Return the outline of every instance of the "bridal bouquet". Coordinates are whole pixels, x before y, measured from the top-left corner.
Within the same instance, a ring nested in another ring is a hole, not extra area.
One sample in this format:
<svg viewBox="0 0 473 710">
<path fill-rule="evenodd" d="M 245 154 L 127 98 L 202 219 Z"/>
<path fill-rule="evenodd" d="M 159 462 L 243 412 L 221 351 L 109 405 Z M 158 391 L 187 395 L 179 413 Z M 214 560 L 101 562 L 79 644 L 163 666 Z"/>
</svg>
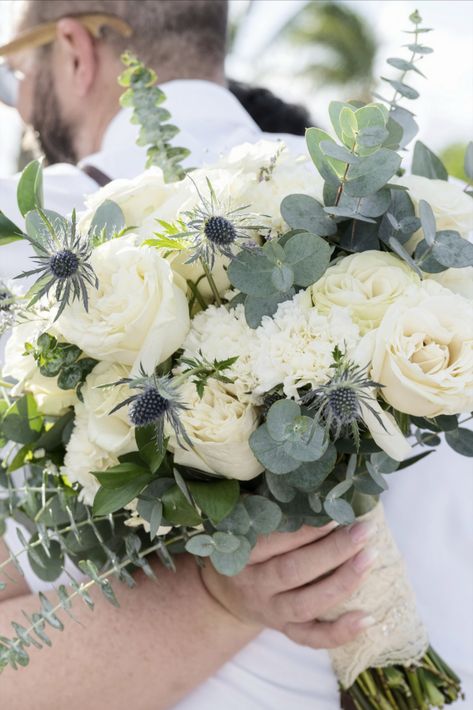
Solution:
<svg viewBox="0 0 473 710">
<path fill-rule="evenodd" d="M 401 166 L 401 153 L 418 130 L 411 112 L 398 103 L 418 96 L 403 78 L 430 49 L 418 43 L 421 18 L 414 12 L 410 60 L 391 58 L 389 64 L 403 72 L 401 80 L 387 79 L 394 97 L 367 104 L 334 102 L 329 106 L 332 133 L 310 127 L 306 136 L 309 158 L 294 156 L 280 141 L 238 146 L 215 164 L 186 172 L 180 165 L 187 152 L 168 143 L 175 133 L 153 74 L 132 57 L 126 57 L 124 105 L 132 106 L 152 167 L 134 180 L 116 180 L 90 198 L 88 212 L 70 220 L 45 208 L 41 195 L 41 166 L 35 161 L 24 170 L 17 198 L 26 223 L 22 230 L 0 215 L 0 240 L 28 240 L 34 249 L 32 269 L 21 275 L 35 281 L 25 295 L 15 282 L 2 287 L 0 313 L 4 327 L 11 328 L 3 371 L 0 434 L 4 447 L 0 481 L 6 490 L 0 517 L 13 516 L 29 533 L 17 530 L 34 571 L 44 580 L 57 580 L 68 557 L 90 578 L 59 587 L 57 607 L 41 594 L 41 609 L 23 624 L 13 623 L 14 637 L 0 639 L 0 666 L 28 664 L 28 647 L 50 644 L 45 627 L 63 628 L 57 613 L 78 596 L 90 605 L 89 588 L 97 584 L 113 604 L 112 575 L 133 586 L 133 566 L 153 575 L 148 557 L 155 555 L 172 568 L 174 555 L 185 550 L 228 576 L 243 570 L 259 535 L 334 521 L 346 526 L 362 515 L 376 520 L 380 554 L 360 591 L 332 615 L 355 608 L 369 611 L 375 621 L 359 638 L 330 654 L 342 689 L 342 706 L 370 709 L 443 707 L 460 696 L 460 681 L 429 645 L 398 551 L 385 524 L 379 497 L 387 487 L 386 477 L 434 452 L 442 433 L 455 452 L 473 456 L 473 433 L 462 425 L 473 406 L 473 246 L 466 237 L 473 224 L 471 194 L 449 180 L 441 161 L 420 141 L 415 146 L 410 175 Z M 473 148 L 469 145 L 466 172 L 473 179 Z"/>
</svg>

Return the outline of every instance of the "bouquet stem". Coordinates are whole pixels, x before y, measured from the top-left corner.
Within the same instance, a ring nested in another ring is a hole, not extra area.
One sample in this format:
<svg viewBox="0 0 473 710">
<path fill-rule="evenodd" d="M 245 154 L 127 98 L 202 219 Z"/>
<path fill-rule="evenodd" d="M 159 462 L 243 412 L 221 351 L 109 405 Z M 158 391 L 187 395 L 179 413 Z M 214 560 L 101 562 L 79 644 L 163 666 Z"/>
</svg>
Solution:
<svg viewBox="0 0 473 710">
<path fill-rule="evenodd" d="M 429 708 L 441 708 L 463 697 L 459 678 L 430 646 L 423 657 L 413 666 L 394 665 L 381 668 L 370 668 L 359 674 L 352 686 L 345 690 L 341 688 L 341 707 L 345 710 L 429 710 Z"/>
</svg>

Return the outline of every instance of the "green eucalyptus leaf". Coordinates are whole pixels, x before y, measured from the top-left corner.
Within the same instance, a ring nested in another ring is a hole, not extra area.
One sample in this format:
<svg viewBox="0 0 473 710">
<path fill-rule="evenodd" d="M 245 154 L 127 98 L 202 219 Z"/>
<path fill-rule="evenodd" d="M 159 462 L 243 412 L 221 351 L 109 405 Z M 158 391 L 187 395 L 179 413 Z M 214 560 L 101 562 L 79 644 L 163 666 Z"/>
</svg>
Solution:
<svg viewBox="0 0 473 710">
<path fill-rule="evenodd" d="M 357 144 L 364 148 L 375 148 L 382 145 L 389 135 L 389 131 L 383 126 L 370 126 L 359 131 L 357 138 Z"/>
<path fill-rule="evenodd" d="M 306 287 L 316 282 L 325 272 L 329 265 L 332 248 L 326 240 L 314 234 L 303 233 L 295 235 L 288 240 L 284 248 L 288 265 L 292 268 L 295 283 L 299 286 Z"/>
<path fill-rule="evenodd" d="M 297 490 L 290 485 L 288 476 L 276 475 L 267 470 L 265 474 L 265 479 L 269 489 L 274 498 L 280 502 L 287 503 L 294 499 Z"/>
<path fill-rule="evenodd" d="M 241 543 L 241 539 L 232 533 L 218 531 L 213 534 L 212 539 L 214 543 L 215 547 L 219 552 L 228 553 L 232 553 L 236 551 L 240 547 Z"/>
<path fill-rule="evenodd" d="M 271 278 L 273 286 L 280 292 L 284 294 L 290 289 L 291 289 L 294 283 L 294 272 L 292 268 L 286 264 L 281 264 L 273 267 Z"/>
<path fill-rule="evenodd" d="M 292 298 L 295 293 L 294 289 L 291 289 L 284 293 L 280 292 L 264 297 L 247 296 L 244 302 L 245 310 L 245 316 L 248 326 L 254 329 L 261 325 L 263 316 L 271 316 L 275 314 L 280 303 Z"/>
<path fill-rule="evenodd" d="M 387 58 L 387 63 L 396 68 L 402 71 L 413 71 L 424 77 L 425 76 L 418 68 L 414 63 L 401 58 Z"/>
<path fill-rule="evenodd" d="M 331 141 L 335 143 L 329 134 L 322 130 L 317 128 L 309 128 L 306 132 L 306 139 L 308 151 L 317 169 L 323 178 L 334 186 L 338 186 L 345 168 L 345 164 L 330 158 L 324 154 L 320 146 L 321 141 Z"/>
<path fill-rule="evenodd" d="M 216 549 L 212 553 L 210 556 L 210 560 L 217 571 L 221 574 L 227 576 L 234 576 L 243 570 L 247 564 L 249 560 L 251 552 L 251 546 L 249 542 L 245 537 L 239 536 L 239 540 L 240 544 L 237 550 L 231 553 L 222 552 Z"/>
<path fill-rule="evenodd" d="M 404 108 L 396 105 L 390 114 L 390 118 L 402 128 L 402 136 L 399 142 L 400 148 L 405 148 L 415 136 L 418 132 L 419 128 L 411 112 Z"/>
<path fill-rule="evenodd" d="M 292 427 L 295 419 L 300 416 L 300 406 L 294 400 L 286 399 L 282 399 L 272 404 L 267 414 L 266 421 L 267 430 L 270 435 L 275 441 L 282 442 L 286 441 L 290 436 L 292 431 Z"/>
<path fill-rule="evenodd" d="M 346 106 L 340 111 L 339 119 L 340 127 L 343 134 L 350 138 L 354 143 L 355 135 L 358 129 L 358 125 L 354 110 Z"/>
<path fill-rule="evenodd" d="M 393 252 L 394 252 L 402 259 L 422 278 L 422 273 L 419 267 L 415 261 L 398 240 L 398 239 L 394 237 L 389 237 L 388 243 Z"/>
<path fill-rule="evenodd" d="M 42 165 L 40 160 L 33 160 L 23 170 L 20 177 L 17 188 L 17 199 L 18 207 L 23 217 L 32 210 L 42 209 L 44 201 L 43 192 L 43 184 Z"/>
<path fill-rule="evenodd" d="M 185 546 L 186 551 L 193 555 L 204 557 L 210 556 L 216 547 L 214 542 L 211 536 L 206 534 L 202 534 L 191 537 L 186 543 Z"/>
<path fill-rule="evenodd" d="M 357 197 L 364 197 L 377 192 L 386 185 L 389 180 L 397 171 L 401 163 L 401 159 L 399 155 L 393 151 L 382 147 L 380 150 L 360 160 L 359 163 L 350 167 L 347 174 L 347 181 L 345 184 L 345 190 L 348 196 Z"/>
<path fill-rule="evenodd" d="M 338 160 L 347 163 L 353 164 L 358 162 L 358 157 L 353 153 L 346 148 L 337 144 L 331 140 L 332 141 L 321 141 L 320 147 L 324 155 Z"/>
<path fill-rule="evenodd" d="M 412 165 L 412 174 L 422 176 L 431 179 L 448 180 L 448 173 L 442 162 L 425 144 L 420 141 L 416 141 L 414 149 Z"/>
<path fill-rule="evenodd" d="M 336 498 L 334 499 L 325 499 L 323 506 L 327 515 L 341 525 L 347 525 L 355 521 L 355 515 L 351 506 L 348 502 L 341 498 Z"/>
<path fill-rule="evenodd" d="M 473 457 L 473 431 L 464 427 L 460 427 L 446 432 L 445 435 L 446 440 L 450 447 L 458 453 L 468 457 Z"/>
<path fill-rule="evenodd" d="M 109 199 L 107 199 L 98 207 L 92 219 L 89 229 L 89 235 L 98 236 L 105 241 L 112 238 L 123 230 L 127 226 L 125 220 L 123 212 L 117 203 Z"/>
<path fill-rule="evenodd" d="M 28 559 L 32 568 L 34 573 L 43 581 L 52 582 L 56 580 L 62 572 L 64 567 L 64 555 L 61 546 L 58 541 L 54 540 L 49 541 L 48 546 L 48 554 L 40 544 L 35 547 L 30 546 L 38 540 L 38 536 L 36 535 L 31 538 L 28 553 Z"/>
<path fill-rule="evenodd" d="M 155 538 L 162 521 L 163 513 L 163 506 L 161 500 L 145 500 L 142 496 L 138 500 L 137 510 L 139 514 L 150 526 L 149 534 L 151 540 Z M 143 497 L 146 493 L 146 489 L 142 494 Z"/>
<path fill-rule="evenodd" d="M 462 238 L 458 232 L 451 230 L 442 230 L 436 233 L 435 241 L 432 247 L 432 255 L 442 265 L 449 268 L 460 268 L 468 266 L 473 266 L 473 244 L 466 239 Z"/>
<path fill-rule="evenodd" d="M 255 456 L 265 468 L 275 474 L 284 474 L 294 470 L 301 464 L 295 459 L 284 451 L 284 442 L 276 442 L 269 434 L 266 424 L 263 424 L 251 435 L 249 440 L 250 446 Z"/>
<path fill-rule="evenodd" d="M 420 219 L 424 235 L 425 240 L 428 246 L 432 246 L 435 240 L 436 230 L 436 223 L 434 214 L 432 208 L 426 201 L 421 199 L 418 206 Z"/>
<path fill-rule="evenodd" d="M 255 495 L 251 495 L 246 497 L 243 501 L 244 506 L 248 513 L 252 527 L 257 534 L 269 534 L 277 529 L 282 518 L 282 514 L 281 510 L 277 504 L 262 496 Z"/>
<path fill-rule="evenodd" d="M 414 100 L 418 98 L 420 94 L 417 90 L 401 81 L 391 79 L 384 77 L 380 78 L 388 83 L 400 94 L 405 98 L 409 100 Z"/>
<path fill-rule="evenodd" d="M 228 276 L 233 286 L 244 293 L 261 298 L 266 298 L 277 292 L 272 280 L 274 265 L 272 261 L 262 252 L 258 253 L 246 250 L 241 250 L 232 260 L 228 268 Z"/>
<path fill-rule="evenodd" d="M 281 203 L 281 214 L 286 223 L 293 229 L 302 229 L 320 236 L 330 236 L 335 234 L 337 230 L 334 221 L 328 217 L 325 213 L 322 205 L 312 197 L 302 194 L 293 194 L 285 197 Z"/>
<path fill-rule="evenodd" d="M 405 45 L 411 52 L 416 53 L 423 55 L 432 53 L 433 49 L 427 46 L 422 45 L 415 43 L 412 43 Z"/>
<path fill-rule="evenodd" d="M 240 500 L 233 509 L 230 514 L 225 517 L 221 522 L 216 525 L 217 530 L 224 532 L 228 532 L 237 535 L 246 535 L 250 529 L 251 525 L 251 521 L 248 513 L 245 507 Z"/>
<path fill-rule="evenodd" d="M 415 261 L 419 268 L 426 273 L 439 273 L 446 270 L 447 267 L 439 263 L 434 257 L 432 253 L 432 249 L 423 238 L 416 247 L 414 257 L 415 257 Z"/>
<path fill-rule="evenodd" d="M 335 465 L 337 456 L 336 449 L 331 443 L 322 456 L 317 460 L 301 464 L 296 470 L 284 476 L 278 476 L 277 479 L 290 486 L 298 490 L 307 492 L 312 491 L 320 486 L 332 471 Z"/>
</svg>

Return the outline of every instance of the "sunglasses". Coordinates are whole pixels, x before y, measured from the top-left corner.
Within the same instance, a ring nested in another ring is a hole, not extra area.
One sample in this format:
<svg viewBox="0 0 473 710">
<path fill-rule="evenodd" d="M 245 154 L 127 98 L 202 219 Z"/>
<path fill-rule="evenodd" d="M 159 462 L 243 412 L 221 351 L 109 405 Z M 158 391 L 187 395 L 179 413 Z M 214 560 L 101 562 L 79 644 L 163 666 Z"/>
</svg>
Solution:
<svg viewBox="0 0 473 710">
<path fill-rule="evenodd" d="M 62 18 L 38 25 L 19 34 L 15 39 L 4 45 L 0 46 L 0 101 L 8 106 L 14 107 L 17 101 L 19 86 L 22 77 L 21 73 L 11 68 L 8 62 L 1 58 L 29 49 L 33 49 L 50 44 L 56 39 L 56 25 Z M 104 28 L 110 28 L 122 36 L 127 37 L 131 36 L 133 31 L 129 24 L 120 18 L 113 15 L 94 13 L 96 14 L 70 15 L 66 16 L 79 21 L 90 33 L 96 39 L 102 38 Z"/>
</svg>

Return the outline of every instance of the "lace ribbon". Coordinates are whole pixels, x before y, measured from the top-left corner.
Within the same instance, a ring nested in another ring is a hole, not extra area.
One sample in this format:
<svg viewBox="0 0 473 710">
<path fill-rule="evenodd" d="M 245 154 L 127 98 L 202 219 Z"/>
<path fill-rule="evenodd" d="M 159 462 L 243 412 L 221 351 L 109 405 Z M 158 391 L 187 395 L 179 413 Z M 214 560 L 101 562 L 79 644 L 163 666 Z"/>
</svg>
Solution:
<svg viewBox="0 0 473 710">
<path fill-rule="evenodd" d="M 360 589 L 348 600 L 324 616 L 324 620 L 331 620 L 348 611 L 363 610 L 375 618 L 376 622 L 355 640 L 329 652 L 335 673 L 344 688 L 350 687 L 359 674 L 370 667 L 384 667 L 396 664 L 409 665 L 419 660 L 425 653 L 429 645 L 426 630 L 418 615 L 414 593 L 407 578 L 403 560 L 386 523 L 382 505 L 378 505 L 359 520 L 372 520 L 377 524 L 376 543 L 379 553 L 369 574 Z"/>
</svg>

